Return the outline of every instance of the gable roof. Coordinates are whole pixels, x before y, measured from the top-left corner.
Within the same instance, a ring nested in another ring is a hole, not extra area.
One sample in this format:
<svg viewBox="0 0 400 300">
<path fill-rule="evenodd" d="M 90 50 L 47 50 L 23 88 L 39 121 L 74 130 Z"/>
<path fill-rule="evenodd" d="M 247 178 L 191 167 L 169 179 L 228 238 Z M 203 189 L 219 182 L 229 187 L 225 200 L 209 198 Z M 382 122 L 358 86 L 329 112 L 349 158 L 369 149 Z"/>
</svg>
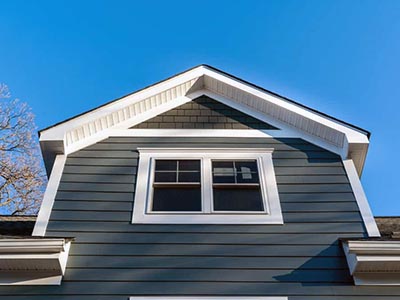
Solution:
<svg viewBox="0 0 400 300">
<path fill-rule="evenodd" d="M 57 153 L 71 153 L 107 137 L 119 130 L 126 130 L 140 123 L 201 96 L 206 95 L 226 105 L 230 106 L 262 121 L 284 130 L 283 134 L 299 137 L 340 155 L 344 158 L 352 158 L 360 175 L 363 167 L 368 147 L 370 133 L 363 129 L 332 117 L 265 89 L 210 66 L 206 65 L 200 65 L 147 87 L 117 99 L 91 110 L 39 131 L 41 146 L 45 159 Z"/>
</svg>

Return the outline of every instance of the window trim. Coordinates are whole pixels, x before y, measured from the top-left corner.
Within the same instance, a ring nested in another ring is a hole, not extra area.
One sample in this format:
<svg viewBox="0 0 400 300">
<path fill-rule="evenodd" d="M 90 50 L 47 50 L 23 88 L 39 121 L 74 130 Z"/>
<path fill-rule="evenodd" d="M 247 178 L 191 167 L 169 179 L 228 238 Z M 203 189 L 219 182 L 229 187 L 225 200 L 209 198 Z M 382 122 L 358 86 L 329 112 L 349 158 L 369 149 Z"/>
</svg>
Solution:
<svg viewBox="0 0 400 300">
<path fill-rule="evenodd" d="M 167 224 L 283 224 L 283 220 L 273 165 L 272 162 L 272 155 L 273 149 L 268 148 L 163 148 L 138 148 L 140 158 L 139 159 L 134 206 L 132 218 L 132 223 Z M 202 212 L 153 212 L 149 210 L 150 208 L 155 160 L 158 159 L 201 159 L 201 182 L 202 204 Z M 243 159 L 256 159 L 259 173 L 261 192 L 263 196 L 264 212 L 232 211 L 227 212 L 223 211 L 213 212 L 212 207 L 213 190 L 212 187 L 211 160 L 240 160 Z M 205 199 L 210 199 L 210 201 L 205 201 Z"/>
</svg>

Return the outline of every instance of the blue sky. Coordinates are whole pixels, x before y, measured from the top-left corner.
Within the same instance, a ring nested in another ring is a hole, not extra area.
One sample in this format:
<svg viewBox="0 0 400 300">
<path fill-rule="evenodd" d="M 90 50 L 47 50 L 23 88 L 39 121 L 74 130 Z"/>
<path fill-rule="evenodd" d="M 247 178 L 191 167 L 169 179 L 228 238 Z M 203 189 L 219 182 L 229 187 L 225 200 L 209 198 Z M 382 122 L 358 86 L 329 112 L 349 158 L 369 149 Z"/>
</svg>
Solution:
<svg viewBox="0 0 400 300">
<path fill-rule="evenodd" d="M 398 135 L 399 126 L 400 76 L 400 1 L 206 1 L 34 1 L 0 0 L 0 81 L 8 84 L 14 96 L 28 102 L 36 116 L 37 127 L 43 128 L 196 65 L 206 63 L 307 105 L 364 128 L 372 132 L 371 144 L 362 180 L 373 211 L 375 215 L 400 215 L 400 198 L 398 194 L 400 162 L 397 152 L 400 147 Z"/>
</svg>

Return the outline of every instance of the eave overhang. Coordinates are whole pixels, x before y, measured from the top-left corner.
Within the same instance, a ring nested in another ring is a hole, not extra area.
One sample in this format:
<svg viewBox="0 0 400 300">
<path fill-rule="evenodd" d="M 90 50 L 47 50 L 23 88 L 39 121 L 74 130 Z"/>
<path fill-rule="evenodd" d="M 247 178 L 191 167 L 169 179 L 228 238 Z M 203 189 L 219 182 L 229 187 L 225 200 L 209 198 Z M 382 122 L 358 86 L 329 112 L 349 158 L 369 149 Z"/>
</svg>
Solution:
<svg viewBox="0 0 400 300">
<path fill-rule="evenodd" d="M 5 238 L 0 240 L 0 285 L 59 285 L 64 274 L 68 257 L 71 241 L 63 238 Z"/>
<path fill-rule="evenodd" d="M 353 277 L 354 281 L 356 285 L 400 285 L 400 240 L 346 240 L 342 242 L 350 273 Z"/>
<path fill-rule="evenodd" d="M 135 135 L 129 128 L 146 120 L 201 96 L 205 95 L 281 129 L 282 135 L 302 138 L 321 147 L 338 154 L 344 159 L 352 158 L 360 176 L 362 171 L 369 144 L 369 132 L 306 107 L 298 103 L 252 84 L 209 66 L 201 65 L 146 88 L 106 104 L 98 108 L 40 131 L 40 142 L 47 169 L 51 169 L 52 162 L 56 154 L 69 154 L 90 145 L 124 130 L 130 135 Z"/>
</svg>

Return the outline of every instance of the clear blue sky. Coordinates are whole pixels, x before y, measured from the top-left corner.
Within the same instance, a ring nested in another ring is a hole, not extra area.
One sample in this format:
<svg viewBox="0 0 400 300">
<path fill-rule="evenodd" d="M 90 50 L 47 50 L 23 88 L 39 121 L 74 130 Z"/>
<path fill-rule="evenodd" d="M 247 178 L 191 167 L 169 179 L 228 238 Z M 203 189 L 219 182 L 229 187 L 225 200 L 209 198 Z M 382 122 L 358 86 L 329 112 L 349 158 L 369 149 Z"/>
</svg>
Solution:
<svg viewBox="0 0 400 300">
<path fill-rule="evenodd" d="M 209 64 L 307 105 L 372 131 L 371 144 L 362 180 L 375 215 L 400 215 L 399 177 L 400 121 L 399 107 L 400 95 L 400 1 L 232 1 L 117 1 L 32 1 L 0 0 L 0 81 L 8 84 L 14 96 L 28 102 L 36 115 L 36 123 L 40 129 L 201 63 Z"/>
</svg>

